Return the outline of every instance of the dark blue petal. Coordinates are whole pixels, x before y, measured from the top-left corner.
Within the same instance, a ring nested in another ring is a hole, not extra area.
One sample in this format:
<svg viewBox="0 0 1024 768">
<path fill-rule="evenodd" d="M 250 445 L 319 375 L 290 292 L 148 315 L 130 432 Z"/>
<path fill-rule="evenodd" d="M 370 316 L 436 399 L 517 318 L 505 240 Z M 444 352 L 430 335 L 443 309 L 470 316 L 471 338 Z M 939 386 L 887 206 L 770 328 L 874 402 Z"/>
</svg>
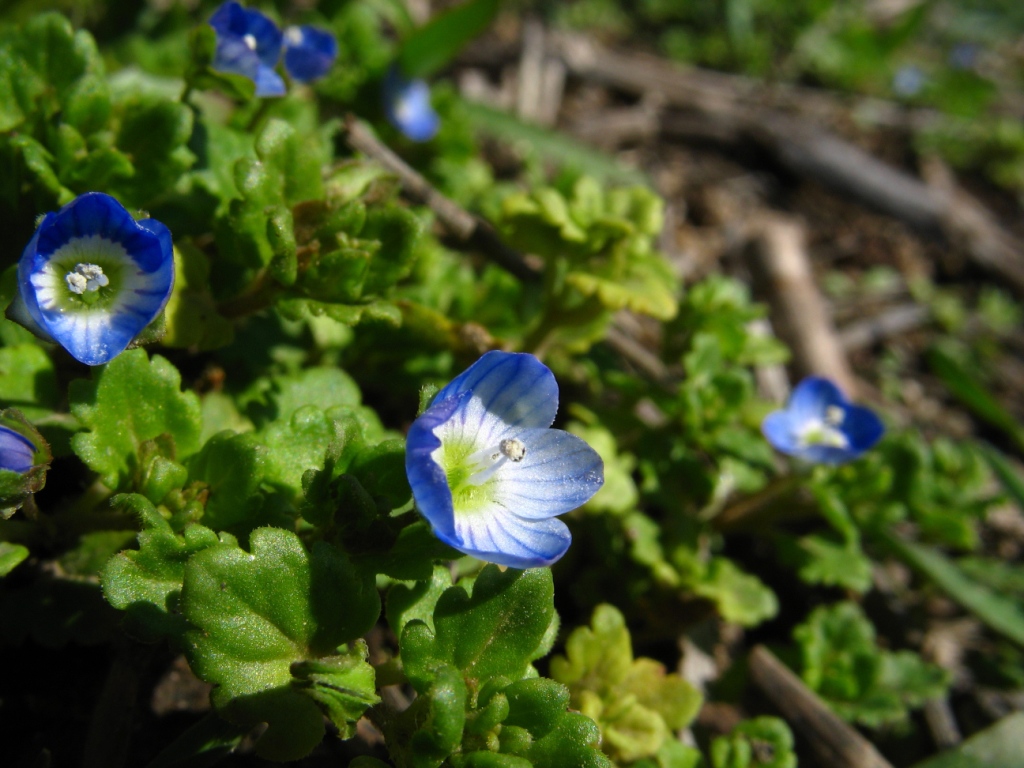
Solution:
<svg viewBox="0 0 1024 768">
<path fill-rule="evenodd" d="M 443 468 L 430 456 L 442 443 L 432 431 L 447 421 L 471 394 L 465 393 L 433 402 L 430 407 L 413 422 L 406 437 L 406 472 L 417 508 L 430 523 L 436 534 L 445 541 L 444 536 L 454 536 L 454 516 L 452 495 Z"/>
<path fill-rule="evenodd" d="M 876 444 L 884 434 L 885 428 L 880 418 L 871 410 L 865 407 L 854 405 L 849 405 L 846 410 L 842 430 L 849 440 L 851 450 L 856 451 L 858 455 L 868 450 Z"/>
<path fill-rule="evenodd" d="M 218 39 L 214 59 L 211 65 L 214 70 L 225 73 L 241 75 L 255 82 L 261 65 L 259 57 L 241 38 L 225 37 Z"/>
<path fill-rule="evenodd" d="M 409 80 L 403 77 L 396 68 L 392 68 L 386 78 L 384 86 L 384 106 L 388 121 L 412 141 L 423 142 L 430 140 L 435 136 L 440 126 L 440 121 L 430 102 L 430 92 L 428 84 L 422 79 Z"/>
<path fill-rule="evenodd" d="M 291 27 L 286 30 L 284 37 L 285 44 L 284 63 L 289 76 L 299 82 L 308 82 L 322 77 L 327 74 L 333 65 L 338 53 L 337 43 L 334 35 L 327 31 L 309 25 L 298 27 Z"/>
<path fill-rule="evenodd" d="M 19 473 L 26 473 L 34 464 L 35 446 L 26 438 L 19 433 L 6 427 L 0 426 L 0 470 L 7 470 Z"/>
</svg>

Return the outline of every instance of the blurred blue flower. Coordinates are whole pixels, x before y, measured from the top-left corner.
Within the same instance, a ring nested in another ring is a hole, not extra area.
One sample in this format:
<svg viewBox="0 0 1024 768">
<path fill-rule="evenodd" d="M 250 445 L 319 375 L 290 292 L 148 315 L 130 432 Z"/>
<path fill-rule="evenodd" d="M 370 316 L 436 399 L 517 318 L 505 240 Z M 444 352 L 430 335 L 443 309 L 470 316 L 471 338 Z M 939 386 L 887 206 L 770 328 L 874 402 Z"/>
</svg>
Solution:
<svg viewBox="0 0 1024 768">
<path fill-rule="evenodd" d="M 949 52 L 947 58 L 948 63 L 953 69 L 962 70 L 973 70 L 977 63 L 980 53 L 980 48 L 977 44 L 968 42 L 956 43 Z"/>
<path fill-rule="evenodd" d="M 550 565 L 564 554 L 572 540 L 566 525 L 555 517 L 585 504 L 604 483 L 602 459 L 580 437 L 550 427 L 558 407 L 558 386 L 551 371 L 532 354 L 490 351 L 435 395 L 431 405 L 414 422 L 407 435 L 406 470 L 416 504 L 439 539 L 465 553 L 499 565 L 522 568 Z"/>
<path fill-rule="evenodd" d="M 923 71 L 918 67 L 913 65 L 908 65 L 900 68 L 893 77 L 891 86 L 894 93 L 902 97 L 907 98 L 915 96 L 919 94 L 927 83 L 927 77 Z"/>
<path fill-rule="evenodd" d="M 171 234 L 164 224 L 152 219 L 137 220 L 114 198 L 100 192 L 85 193 L 56 212 L 47 213 L 41 220 L 18 265 L 19 296 L 23 312 L 15 310 L 17 319 L 40 335 L 54 340 L 80 361 L 89 365 L 104 364 L 122 352 L 132 341 L 162 311 L 170 295 L 175 275 Z"/>
<path fill-rule="evenodd" d="M 234 0 L 229 0 L 218 8 L 209 21 L 217 35 L 217 44 L 212 68 L 218 71 L 241 75 L 254 81 L 256 85 L 255 95 L 260 97 L 285 95 L 285 83 L 275 70 L 281 55 L 282 41 L 282 32 L 271 19 L 259 11 L 244 8 Z"/>
<path fill-rule="evenodd" d="M 396 66 L 389 71 L 385 79 L 383 92 L 385 112 L 389 122 L 411 140 L 417 142 L 429 141 L 435 136 L 440 126 L 440 119 L 431 105 L 429 86 L 425 80 L 404 78 Z"/>
<path fill-rule="evenodd" d="M 762 423 L 762 431 L 769 442 L 779 451 L 814 463 L 840 464 L 857 458 L 878 442 L 884 432 L 884 426 L 878 416 L 870 409 L 850 403 L 836 385 L 824 378 L 808 377 L 801 381 L 793 392 L 785 409 L 770 413 Z"/>
<path fill-rule="evenodd" d="M 0 470 L 7 470 L 22 474 L 31 469 L 35 462 L 34 458 L 36 450 L 35 446 L 25 437 L 19 433 L 5 426 L 0 426 Z"/>
<path fill-rule="evenodd" d="M 311 26 L 289 26 L 284 33 L 284 63 L 289 76 L 294 80 L 300 82 L 308 82 L 322 77 L 328 73 L 338 55 L 338 47 L 334 35 L 327 31 Z"/>
</svg>

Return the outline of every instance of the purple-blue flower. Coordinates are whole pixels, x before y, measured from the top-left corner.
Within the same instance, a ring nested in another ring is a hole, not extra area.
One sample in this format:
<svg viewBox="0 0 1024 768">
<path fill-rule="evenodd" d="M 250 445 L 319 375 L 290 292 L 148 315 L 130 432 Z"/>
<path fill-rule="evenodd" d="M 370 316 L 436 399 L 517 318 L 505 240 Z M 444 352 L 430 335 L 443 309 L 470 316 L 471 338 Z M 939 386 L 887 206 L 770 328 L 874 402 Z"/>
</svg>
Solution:
<svg viewBox="0 0 1024 768">
<path fill-rule="evenodd" d="M 282 32 L 271 19 L 259 11 L 245 8 L 234 0 L 229 0 L 218 8 L 209 21 L 216 33 L 217 43 L 212 68 L 218 71 L 241 75 L 252 80 L 256 84 L 255 95 L 260 97 L 285 95 L 285 83 L 275 70 L 281 55 L 282 43 Z"/>
<path fill-rule="evenodd" d="M 161 222 L 151 219 L 136 220 L 119 202 L 109 195 L 94 192 L 83 194 L 58 211 L 45 214 L 24 251 L 18 266 L 20 309 L 15 312 L 19 320 L 41 336 L 55 340 L 76 359 L 89 365 L 104 364 L 121 353 L 145 327 L 157 317 L 167 302 L 174 283 L 174 259 L 170 232 Z"/>
<path fill-rule="evenodd" d="M 407 435 L 406 469 L 416 505 L 439 539 L 462 552 L 499 565 L 521 568 L 551 565 L 565 553 L 572 539 L 566 525 L 555 517 L 586 503 L 603 485 L 603 462 L 596 452 L 576 435 L 550 428 L 558 407 L 558 386 L 551 371 L 532 354 L 491 351 L 437 393 L 430 406 L 414 422 Z"/>
<path fill-rule="evenodd" d="M 410 140 L 417 142 L 430 141 L 436 134 L 440 125 L 440 119 L 431 104 L 429 86 L 425 80 L 404 78 L 396 66 L 391 69 L 385 78 L 383 92 L 385 113 L 389 121 Z"/>
<path fill-rule="evenodd" d="M 855 459 L 875 445 L 884 433 L 884 425 L 876 414 L 868 408 L 850 403 L 839 388 L 826 378 L 808 377 L 801 381 L 793 392 L 785 409 L 770 413 L 762 423 L 762 431 L 770 443 L 779 451 L 814 463 L 839 464 Z"/>
<path fill-rule="evenodd" d="M 0 470 L 7 470 L 23 474 L 34 466 L 36 447 L 25 437 L 19 433 L 5 426 L 0 426 Z"/>
<path fill-rule="evenodd" d="M 289 26 L 284 33 L 284 62 L 286 70 L 291 78 L 298 82 L 308 82 L 322 77 L 328 73 L 338 55 L 338 49 L 336 39 L 330 32 L 313 26 Z"/>
</svg>

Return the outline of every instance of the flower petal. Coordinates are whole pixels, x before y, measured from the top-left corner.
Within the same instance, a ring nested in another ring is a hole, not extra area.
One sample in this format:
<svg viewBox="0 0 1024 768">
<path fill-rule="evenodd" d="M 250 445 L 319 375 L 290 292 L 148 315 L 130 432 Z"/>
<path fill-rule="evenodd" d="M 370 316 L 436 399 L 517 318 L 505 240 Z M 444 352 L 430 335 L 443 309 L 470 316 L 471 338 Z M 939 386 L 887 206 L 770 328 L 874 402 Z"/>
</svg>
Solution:
<svg viewBox="0 0 1024 768">
<path fill-rule="evenodd" d="M 884 434 L 885 428 L 880 418 L 871 409 L 851 404 L 846 408 L 843 429 L 850 442 L 850 449 L 859 453 L 865 452 L 877 443 Z"/>
<path fill-rule="evenodd" d="M 308 82 L 322 77 L 328 73 L 338 55 L 338 46 L 334 35 L 327 31 L 311 26 L 305 25 L 289 27 L 284 34 L 285 45 L 284 60 L 285 67 L 290 77 L 299 82 Z"/>
<path fill-rule="evenodd" d="M 285 91 L 283 80 L 273 71 L 281 57 L 282 32 L 269 17 L 257 10 L 244 8 L 237 2 L 230 0 L 219 7 L 211 17 L 209 22 L 217 34 L 217 46 L 212 67 L 216 70 L 245 76 L 256 83 L 256 96 L 274 96 L 283 95 Z"/>
<path fill-rule="evenodd" d="M 779 451 L 791 455 L 797 455 L 802 447 L 799 440 L 799 432 L 794 415 L 788 409 L 771 412 L 764 420 L 761 425 L 762 432 L 770 444 Z"/>
<path fill-rule="evenodd" d="M 496 472 L 494 497 L 518 516 L 531 521 L 553 517 L 575 509 L 587 502 L 603 486 L 603 463 L 596 451 L 580 438 L 570 433 L 553 429 L 531 429 L 516 435 L 526 445 L 526 455 L 520 463 L 507 462 Z"/>
<path fill-rule="evenodd" d="M 558 396 L 557 382 L 550 370 L 534 356 L 529 354 L 492 351 L 487 353 L 440 391 L 435 398 L 434 403 L 467 392 L 473 393 L 444 427 L 444 439 L 471 440 L 483 448 L 495 445 L 504 437 L 527 428 L 545 428 L 552 423 L 557 412 Z"/>
<path fill-rule="evenodd" d="M 413 141 L 422 142 L 432 139 L 436 134 L 440 126 L 440 120 L 431 103 L 429 86 L 425 80 L 419 79 L 410 80 L 403 77 L 397 69 L 393 68 L 386 77 L 383 91 L 385 111 L 390 122 L 408 138 Z"/>
<path fill-rule="evenodd" d="M 571 535 L 565 524 L 557 518 L 538 520 L 524 520 L 508 510 L 490 510 L 486 513 L 457 518 L 455 535 L 443 536 L 435 532 L 441 540 L 465 553 L 485 561 L 509 567 L 520 568 L 540 567 L 552 564 L 564 555 L 571 543 Z"/>
<path fill-rule="evenodd" d="M 271 67 L 260 65 L 255 78 L 256 87 L 254 95 L 261 97 L 272 97 L 283 96 L 286 92 L 286 87 L 284 81 L 278 73 Z"/>
<path fill-rule="evenodd" d="M 36 448 L 28 439 L 19 433 L 6 427 L 0 426 L 0 470 L 7 470 L 19 473 L 25 473 L 34 466 Z"/>
<path fill-rule="evenodd" d="M 800 381 L 793 391 L 786 408 L 793 416 L 796 421 L 803 422 L 813 418 L 821 419 L 829 405 L 836 405 L 845 407 L 850 403 L 840 389 L 828 379 L 817 377 L 808 377 Z"/>
<path fill-rule="evenodd" d="M 435 435 L 434 430 L 449 420 L 453 414 L 472 393 L 465 392 L 440 400 L 432 405 L 412 423 L 406 438 L 406 472 L 417 508 L 430 523 L 440 538 L 455 536 L 452 493 L 449 487 L 444 469 L 430 455 L 441 446 L 441 440 Z"/>
</svg>

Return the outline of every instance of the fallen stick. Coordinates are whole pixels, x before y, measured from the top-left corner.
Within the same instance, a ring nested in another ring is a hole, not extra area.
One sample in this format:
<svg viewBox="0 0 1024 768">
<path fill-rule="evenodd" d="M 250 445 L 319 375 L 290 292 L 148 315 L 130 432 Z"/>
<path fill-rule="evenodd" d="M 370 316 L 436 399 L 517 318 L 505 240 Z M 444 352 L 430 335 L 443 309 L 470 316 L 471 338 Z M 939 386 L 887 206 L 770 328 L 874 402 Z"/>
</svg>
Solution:
<svg viewBox="0 0 1024 768">
<path fill-rule="evenodd" d="M 794 219 L 777 214 L 764 213 L 751 224 L 751 263 L 756 285 L 763 286 L 769 304 L 774 329 L 792 350 L 794 364 L 801 376 L 818 375 L 830 379 L 850 396 L 856 393 L 857 385 L 833 326 L 827 306 L 815 282 L 806 248 L 804 228 Z"/>
<path fill-rule="evenodd" d="M 859 732 L 842 720 L 788 668 L 764 646 L 756 646 L 749 657 L 751 675 L 755 683 L 779 710 L 790 725 L 806 738 L 822 765 L 831 768 L 894 768 Z"/>
<path fill-rule="evenodd" d="M 846 352 L 869 347 L 892 336 L 918 328 L 927 323 L 931 313 L 927 307 L 916 304 L 907 304 L 890 308 L 877 315 L 850 323 L 838 332 L 839 342 Z"/>
</svg>

